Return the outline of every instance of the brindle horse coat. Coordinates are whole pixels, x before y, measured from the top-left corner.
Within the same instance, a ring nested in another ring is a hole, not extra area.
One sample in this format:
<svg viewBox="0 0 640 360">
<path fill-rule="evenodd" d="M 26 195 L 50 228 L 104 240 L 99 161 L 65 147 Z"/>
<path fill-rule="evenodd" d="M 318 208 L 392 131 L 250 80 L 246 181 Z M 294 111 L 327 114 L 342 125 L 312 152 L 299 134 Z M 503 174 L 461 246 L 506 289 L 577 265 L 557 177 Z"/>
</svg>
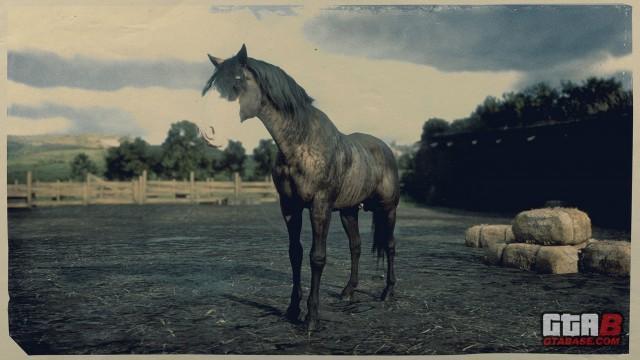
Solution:
<svg viewBox="0 0 640 360">
<path fill-rule="evenodd" d="M 387 255 L 387 282 L 381 297 L 382 301 L 392 294 L 395 282 L 394 267 L 395 243 L 393 234 L 399 197 L 399 186 L 397 166 L 392 152 L 384 142 L 372 136 L 360 133 L 342 134 L 323 112 L 313 106 L 312 101 L 303 88 L 278 67 L 249 57 L 244 45 L 234 57 L 224 60 L 208 55 L 216 70 L 203 90 L 203 96 L 212 86 L 228 101 L 239 100 L 241 121 L 257 116 L 272 136 L 279 150 L 276 163 L 272 173 L 274 183 L 279 193 L 281 210 L 289 233 L 289 254 L 292 270 L 293 285 L 287 317 L 296 321 L 300 313 L 299 305 L 302 295 L 300 279 L 303 250 L 300 240 L 303 208 L 309 209 L 313 236 L 310 259 L 312 273 L 310 293 L 308 297 L 306 323 L 309 331 L 316 329 L 318 323 L 319 289 L 320 280 L 326 261 L 326 242 L 332 211 L 339 211 L 342 224 L 349 238 L 351 255 L 351 273 L 341 297 L 351 299 L 358 284 L 358 263 L 360 255 L 360 236 L 358 228 L 358 211 L 362 203 L 364 210 L 373 212 L 374 232 L 373 248 L 380 256 Z"/>
</svg>

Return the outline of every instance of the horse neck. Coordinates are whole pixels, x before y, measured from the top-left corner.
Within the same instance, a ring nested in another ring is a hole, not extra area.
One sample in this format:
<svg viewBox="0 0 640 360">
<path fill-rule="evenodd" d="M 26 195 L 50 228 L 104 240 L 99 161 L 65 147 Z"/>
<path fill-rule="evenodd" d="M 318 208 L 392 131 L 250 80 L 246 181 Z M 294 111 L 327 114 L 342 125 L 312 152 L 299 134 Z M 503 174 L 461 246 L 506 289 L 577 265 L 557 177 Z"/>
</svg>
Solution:
<svg viewBox="0 0 640 360">
<path fill-rule="evenodd" d="M 264 105 L 257 117 L 263 122 L 263 123 L 281 152 L 290 163 L 295 158 L 301 146 L 309 143 L 310 133 L 310 119 L 293 118 L 292 116 L 277 110 L 269 103 Z M 310 112 L 317 111 L 314 107 Z M 308 114 L 309 118 L 314 114 Z"/>
</svg>

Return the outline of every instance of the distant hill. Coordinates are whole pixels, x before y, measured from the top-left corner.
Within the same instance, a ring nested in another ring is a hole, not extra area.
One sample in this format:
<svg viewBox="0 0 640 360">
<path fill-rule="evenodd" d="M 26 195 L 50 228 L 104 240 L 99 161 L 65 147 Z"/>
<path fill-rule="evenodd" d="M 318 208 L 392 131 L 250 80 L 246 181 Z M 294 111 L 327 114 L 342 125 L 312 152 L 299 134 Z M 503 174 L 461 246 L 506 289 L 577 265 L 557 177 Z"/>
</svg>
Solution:
<svg viewBox="0 0 640 360">
<path fill-rule="evenodd" d="M 100 172 L 104 172 L 105 166 L 104 158 L 108 147 L 119 145 L 119 138 L 115 136 L 92 134 L 82 134 L 80 135 L 50 135 L 16 136 L 9 135 L 7 141 L 8 157 L 7 168 L 8 182 L 12 183 L 17 180 L 24 183 L 27 171 L 32 171 L 34 180 L 44 181 L 67 180 L 70 176 L 70 164 L 74 157 L 81 153 L 87 154 L 97 165 Z"/>
</svg>

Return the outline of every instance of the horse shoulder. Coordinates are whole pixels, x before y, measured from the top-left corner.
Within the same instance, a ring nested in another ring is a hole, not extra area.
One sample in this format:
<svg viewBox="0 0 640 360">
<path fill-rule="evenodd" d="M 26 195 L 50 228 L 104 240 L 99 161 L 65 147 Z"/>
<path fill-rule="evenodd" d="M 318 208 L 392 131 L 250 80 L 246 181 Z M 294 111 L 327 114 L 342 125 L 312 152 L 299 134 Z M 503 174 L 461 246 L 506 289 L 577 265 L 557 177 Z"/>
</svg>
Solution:
<svg viewBox="0 0 640 360">
<path fill-rule="evenodd" d="M 291 162 L 287 161 L 281 154 L 277 159 L 273 171 L 273 177 L 276 188 L 281 196 L 290 199 L 298 199 L 305 203 L 311 201 L 318 187 L 317 182 L 317 175 L 312 171 L 309 163 L 302 162 L 298 159 Z"/>
</svg>

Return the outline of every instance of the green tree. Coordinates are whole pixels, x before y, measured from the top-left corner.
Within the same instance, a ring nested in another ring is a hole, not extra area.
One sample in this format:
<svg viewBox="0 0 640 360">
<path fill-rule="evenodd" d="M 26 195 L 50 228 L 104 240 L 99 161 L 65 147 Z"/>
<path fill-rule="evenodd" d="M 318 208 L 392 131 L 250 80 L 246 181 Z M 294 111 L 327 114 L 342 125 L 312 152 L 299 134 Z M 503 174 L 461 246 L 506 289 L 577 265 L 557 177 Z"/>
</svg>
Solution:
<svg viewBox="0 0 640 360">
<path fill-rule="evenodd" d="M 433 147 L 438 140 L 431 139 L 435 135 L 478 131 L 517 126 L 525 127 L 537 123 L 583 120 L 594 116 L 609 121 L 629 119 L 632 112 L 632 91 L 624 89 L 621 83 L 614 79 L 589 78 L 579 84 L 564 81 L 558 89 L 543 83 L 536 84 L 521 91 L 504 93 L 501 99 L 489 96 L 468 117 L 455 120 L 449 123 L 441 119 L 429 119 L 424 125 L 419 147 L 414 154 L 399 159 L 401 167 L 405 169 L 402 174 L 403 190 L 416 200 L 436 204 L 444 199 L 446 191 L 442 191 L 452 179 L 451 172 L 453 168 L 445 156 L 438 156 L 438 151 L 442 151 L 442 147 Z"/>
<path fill-rule="evenodd" d="M 479 116 L 473 113 L 469 117 L 455 120 L 451 122 L 450 127 L 450 133 L 454 133 L 461 132 L 478 130 L 483 128 L 484 126 Z"/>
<path fill-rule="evenodd" d="M 455 133 L 487 129 L 494 129 L 517 126 L 528 126 L 538 123 L 558 122 L 584 119 L 596 115 L 606 115 L 612 118 L 618 118 L 624 114 L 630 113 L 632 108 L 632 91 L 625 90 L 620 82 L 613 78 L 607 79 L 593 77 L 587 79 L 579 85 L 570 81 L 562 82 L 560 88 L 554 88 L 543 82 L 530 86 L 519 92 L 504 93 L 501 100 L 489 95 L 468 117 L 452 121 L 446 133 Z"/>
<path fill-rule="evenodd" d="M 71 175 L 73 179 L 81 181 L 85 179 L 88 174 L 97 174 L 98 171 L 97 166 L 85 153 L 80 153 L 72 160 L 71 167 Z"/>
<path fill-rule="evenodd" d="M 439 118 L 429 118 L 423 125 L 422 133 L 421 137 L 421 141 L 423 141 L 429 137 L 439 134 L 447 132 L 450 128 L 449 122 L 443 119 Z"/>
<path fill-rule="evenodd" d="M 244 172 L 244 164 L 247 158 L 245 149 L 240 141 L 229 140 L 227 147 L 223 151 L 221 162 L 221 168 L 229 173 L 238 172 L 242 175 Z"/>
<path fill-rule="evenodd" d="M 560 121 L 563 116 L 559 110 L 558 104 L 559 98 L 558 90 L 552 88 L 547 84 L 543 82 L 531 86 L 525 89 L 522 93 L 525 100 L 524 108 L 522 114 L 524 125 L 529 125 L 537 122 Z"/>
<path fill-rule="evenodd" d="M 120 146 L 109 148 L 106 157 L 106 168 L 105 177 L 114 180 L 128 180 L 141 175 L 145 169 L 151 174 L 157 165 L 158 161 L 158 151 L 153 149 L 147 142 L 138 137 L 132 141 L 125 138 L 121 139 Z"/>
<path fill-rule="evenodd" d="M 162 154 L 160 163 L 161 175 L 167 178 L 184 179 L 188 179 L 191 171 L 195 172 L 197 177 L 201 178 L 205 177 L 213 172 L 215 167 L 213 153 L 215 153 L 214 149 L 210 150 L 205 141 L 201 136 L 198 128 L 195 124 L 185 120 L 172 124 L 166 138 L 161 146 L 162 150 Z"/>
<path fill-rule="evenodd" d="M 563 82 L 562 85 L 560 105 L 565 117 L 571 119 L 579 119 L 600 113 L 611 112 L 621 112 L 628 111 L 631 107 L 631 92 L 624 90 L 621 83 L 613 78 L 609 79 L 602 79 L 593 77 L 583 81 L 580 86 L 572 82 Z"/>
<path fill-rule="evenodd" d="M 254 177 L 262 180 L 265 176 L 270 175 L 275 162 L 278 150 L 277 147 L 272 139 L 261 139 L 257 147 L 253 151 L 253 158 L 256 164 L 254 171 Z"/>
<path fill-rule="evenodd" d="M 487 96 L 482 104 L 478 105 L 475 111 L 476 114 L 480 117 L 481 121 L 491 127 L 494 115 L 500 111 L 500 104 L 501 106 L 500 100 L 493 96 Z"/>
<path fill-rule="evenodd" d="M 507 126 L 512 127 L 519 126 L 523 126 L 523 114 L 525 106 L 527 99 L 525 95 L 521 93 L 508 92 L 508 93 L 503 94 L 502 100 L 501 111 L 502 122 Z"/>
</svg>

